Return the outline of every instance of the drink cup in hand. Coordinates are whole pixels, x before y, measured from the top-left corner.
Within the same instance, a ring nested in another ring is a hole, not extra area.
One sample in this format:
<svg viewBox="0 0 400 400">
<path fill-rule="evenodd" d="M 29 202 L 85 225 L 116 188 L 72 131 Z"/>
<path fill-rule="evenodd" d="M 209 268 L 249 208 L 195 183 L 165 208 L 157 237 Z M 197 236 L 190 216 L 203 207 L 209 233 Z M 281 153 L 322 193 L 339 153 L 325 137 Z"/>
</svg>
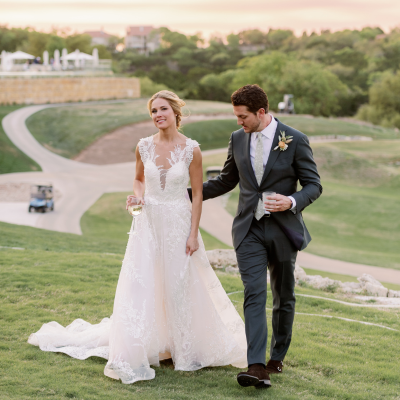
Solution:
<svg viewBox="0 0 400 400">
<path fill-rule="evenodd" d="M 138 205 L 131 205 L 127 207 L 128 212 L 131 216 L 135 216 L 139 215 L 142 211 L 142 205 L 140 204 Z"/>
<path fill-rule="evenodd" d="M 263 193 L 263 199 L 264 209 L 265 209 L 267 214 L 270 214 L 270 211 L 267 211 L 265 202 L 269 202 L 271 204 L 269 205 L 276 203 L 276 200 L 267 199 L 267 197 L 274 196 L 276 195 L 276 192 L 270 191 L 266 191 L 264 192 Z"/>
<path fill-rule="evenodd" d="M 142 204 L 141 200 L 133 196 L 130 196 L 129 203 L 128 207 L 127 205 L 127 210 L 130 215 L 134 217 L 133 218 L 131 229 L 129 233 L 128 231 L 128 234 L 133 234 L 134 232 L 135 221 L 135 217 L 139 215 L 142 211 Z"/>
</svg>

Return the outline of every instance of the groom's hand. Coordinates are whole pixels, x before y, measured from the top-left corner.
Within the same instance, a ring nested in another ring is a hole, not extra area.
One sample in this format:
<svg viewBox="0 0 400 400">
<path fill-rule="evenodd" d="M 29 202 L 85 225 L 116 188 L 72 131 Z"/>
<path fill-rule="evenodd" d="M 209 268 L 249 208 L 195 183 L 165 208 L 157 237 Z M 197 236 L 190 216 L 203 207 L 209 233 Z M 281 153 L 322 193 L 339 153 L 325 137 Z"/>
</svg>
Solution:
<svg viewBox="0 0 400 400">
<path fill-rule="evenodd" d="M 278 194 L 277 194 L 273 196 L 267 196 L 266 199 L 268 199 L 264 202 L 265 206 L 265 209 L 270 212 L 280 212 L 285 211 L 292 208 L 292 201 L 286 196 Z M 276 201 L 271 201 L 271 200 L 275 200 Z"/>
</svg>

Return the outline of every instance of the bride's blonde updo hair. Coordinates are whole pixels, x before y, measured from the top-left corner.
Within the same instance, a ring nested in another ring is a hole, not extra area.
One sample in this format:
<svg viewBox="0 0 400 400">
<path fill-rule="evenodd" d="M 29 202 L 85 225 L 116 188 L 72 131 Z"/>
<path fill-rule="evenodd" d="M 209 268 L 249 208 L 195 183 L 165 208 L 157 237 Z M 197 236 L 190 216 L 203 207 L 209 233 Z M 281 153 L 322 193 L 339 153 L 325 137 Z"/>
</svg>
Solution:
<svg viewBox="0 0 400 400">
<path fill-rule="evenodd" d="M 160 98 L 167 100 L 176 116 L 176 126 L 178 129 L 181 125 L 181 122 L 183 114 L 181 109 L 187 104 L 183 100 L 179 98 L 179 96 L 172 92 L 167 90 L 163 90 L 154 94 L 149 100 L 147 106 L 151 117 L 152 116 L 151 107 L 152 109 L 152 104 L 155 99 Z"/>
</svg>

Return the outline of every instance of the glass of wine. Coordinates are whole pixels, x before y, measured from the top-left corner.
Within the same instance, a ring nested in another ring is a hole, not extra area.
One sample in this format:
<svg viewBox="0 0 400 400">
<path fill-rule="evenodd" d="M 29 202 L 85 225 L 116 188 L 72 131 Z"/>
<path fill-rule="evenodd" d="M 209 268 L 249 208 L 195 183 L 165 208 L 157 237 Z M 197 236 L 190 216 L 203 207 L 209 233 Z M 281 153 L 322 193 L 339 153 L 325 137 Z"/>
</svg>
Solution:
<svg viewBox="0 0 400 400">
<path fill-rule="evenodd" d="M 128 234 L 134 234 L 135 222 L 135 217 L 139 215 L 142 211 L 142 205 L 139 199 L 133 196 L 130 199 L 130 204 L 127 208 L 128 213 L 132 216 L 133 216 L 133 219 L 130 231 L 129 230 Z"/>
<path fill-rule="evenodd" d="M 275 196 L 276 194 L 276 192 L 270 191 L 266 191 L 262 193 L 263 197 L 263 201 L 264 209 L 266 209 L 266 207 L 265 202 L 267 201 L 272 202 L 276 202 L 276 200 L 268 200 L 267 197 L 271 196 Z M 266 214 L 270 214 L 270 212 L 266 210 L 265 211 Z"/>
</svg>

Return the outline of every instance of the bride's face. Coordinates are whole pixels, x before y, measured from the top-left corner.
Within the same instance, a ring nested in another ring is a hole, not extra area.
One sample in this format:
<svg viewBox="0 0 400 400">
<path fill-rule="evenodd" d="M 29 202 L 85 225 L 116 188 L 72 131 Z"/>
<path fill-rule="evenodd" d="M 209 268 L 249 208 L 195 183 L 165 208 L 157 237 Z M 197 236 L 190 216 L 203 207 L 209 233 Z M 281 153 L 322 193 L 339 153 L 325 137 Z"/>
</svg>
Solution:
<svg viewBox="0 0 400 400">
<path fill-rule="evenodd" d="M 167 129 L 173 126 L 177 127 L 176 126 L 176 116 L 171 106 L 168 101 L 162 98 L 156 98 L 152 103 L 151 112 L 153 121 L 155 125 L 158 129 Z"/>
</svg>

